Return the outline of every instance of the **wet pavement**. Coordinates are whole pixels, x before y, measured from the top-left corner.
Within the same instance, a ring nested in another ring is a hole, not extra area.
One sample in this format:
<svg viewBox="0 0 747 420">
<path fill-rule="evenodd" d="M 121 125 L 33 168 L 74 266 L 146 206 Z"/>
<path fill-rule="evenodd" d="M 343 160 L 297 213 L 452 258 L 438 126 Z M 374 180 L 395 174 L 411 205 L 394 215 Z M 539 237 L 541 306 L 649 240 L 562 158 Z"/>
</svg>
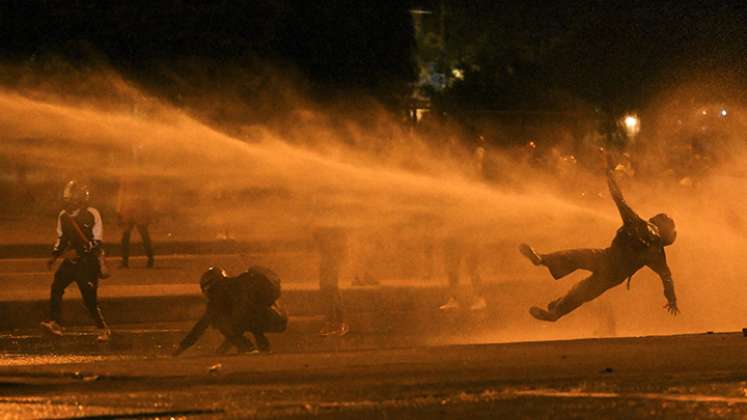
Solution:
<svg viewBox="0 0 747 420">
<path fill-rule="evenodd" d="M 747 339 L 737 333 L 494 344 L 436 345 L 424 337 L 387 334 L 351 334 L 346 337 L 320 337 L 309 334 L 293 333 L 273 336 L 274 354 L 213 356 L 212 350 L 220 343 L 216 334 L 209 335 L 181 358 L 168 355 L 189 324 L 166 324 L 143 328 L 133 326 L 120 329 L 111 344 L 96 344 L 91 329 L 75 329 L 60 340 L 27 330 L 10 333 L 0 338 L 0 412 L 7 418 L 60 418 L 65 417 L 160 418 L 284 417 L 397 418 L 428 417 L 451 418 L 556 418 L 579 417 L 629 418 L 642 417 L 689 418 L 742 418 L 747 415 Z"/>
<path fill-rule="evenodd" d="M 262 265 L 275 268 L 286 282 L 301 282 L 317 280 L 309 273 L 308 267 L 314 267 L 314 253 L 299 251 L 279 251 L 270 253 L 158 255 L 154 268 L 146 268 L 146 258 L 138 256 L 130 259 L 129 268 L 121 268 L 119 259 L 115 257 L 107 258 L 113 275 L 104 282 L 108 285 L 122 285 L 185 284 L 194 285 L 207 267 L 218 265 L 233 273 L 244 271 L 251 265 Z M 47 288 L 53 273 L 46 266 L 47 258 L 9 258 L 0 260 L 0 281 L 13 289 L 21 287 L 30 288 Z M 5 296 L 6 292 L 0 289 L 0 297 Z"/>
<path fill-rule="evenodd" d="M 133 269 L 119 270 L 101 286 L 105 312 L 134 322 L 140 313 L 148 322 L 115 325 L 112 342 L 98 345 L 92 328 L 72 326 L 62 338 L 45 336 L 36 328 L 0 332 L 0 416 L 8 418 L 211 418 L 279 417 L 362 418 L 569 418 L 626 418 L 645 417 L 684 418 L 742 418 L 747 416 L 747 339 L 740 334 L 711 334 L 510 343 L 497 342 L 614 334 L 614 318 L 604 306 L 592 306 L 559 324 L 537 323 L 526 314 L 528 281 L 504 283 L 493 293 L 489 311 L 440 314 L 442 278 L 429 282 L 387 279 L 385 287 L 354 288 L 344 284 L 353 331 L 345 337 L 318 337 L 322 313 L 312 303 L 317 285 L 301 275 L 312 260 L 293 266 L 282 262 L 299 257 L 292 252 L 273 255 L 175 256 L 161 258 L 155 271 L 143 268 L 144 260 L 133 259 Z M 179 359 L 169 355 L 203 307 L 194 281 L 205 266 L 219 262 L 235 271 L 258 261 L 287 267 L 286 295 L 292 317 L 288 333 L 271 336 L 273 354 L 214 356 L 222 338 L 211 331 Z M 33 327 L 45 311 L 50 273 L 43 270 L 43 259 L 4 260 L 0 268 L 2 314 L 26 317 Z M 185 310 L 171 322 L 163 321 L 166 309 L 192 302 L 196 312 Z M 79 305 L 74 289 L 67 298 L 66 316 L 71 319 Z M 21 316 L 10 304 L 30 299 L 39 301 Z M 627 316 L 618 320 L 620 325 L 635 324 L 637 319 Z"/>
</svg>

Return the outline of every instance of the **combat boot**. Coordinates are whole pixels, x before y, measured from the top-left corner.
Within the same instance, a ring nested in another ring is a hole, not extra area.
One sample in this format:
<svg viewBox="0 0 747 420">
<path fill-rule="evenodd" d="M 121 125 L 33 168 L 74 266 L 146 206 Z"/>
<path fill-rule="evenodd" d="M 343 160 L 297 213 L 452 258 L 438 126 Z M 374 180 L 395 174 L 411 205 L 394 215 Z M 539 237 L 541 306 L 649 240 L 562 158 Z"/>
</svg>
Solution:
<svg viewBox="0 0 747 420">
<path fill-rule="evenodd" d="M 545 321 L 552 322 L 556 321 L 559 317 L 553 313 L 538 307 L 534 306 L 530 308 L 529 313 L 535 318 L 539 320 Z"/>
<path fill-rule="evenodd" d="M 527 244 L 523 243 L 519 245 L 519 252 L 531 261 L 534 265 L 538 265 L 542 264 L 542 258 L 536 253 L 532 247 Z"/>
</svg>

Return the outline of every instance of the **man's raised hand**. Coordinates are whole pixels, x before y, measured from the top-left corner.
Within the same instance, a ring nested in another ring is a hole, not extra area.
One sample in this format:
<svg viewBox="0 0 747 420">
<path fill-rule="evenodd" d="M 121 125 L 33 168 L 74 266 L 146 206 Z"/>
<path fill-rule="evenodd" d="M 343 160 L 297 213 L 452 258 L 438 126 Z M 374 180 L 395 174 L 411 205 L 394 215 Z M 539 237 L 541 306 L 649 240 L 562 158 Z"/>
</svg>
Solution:
<svg viewBox="0 0 747 420">
<path fill-rule="evenodd" d="M 677 316 L 680 312 L 677 306 L 676 302 L 669 302 L 663 306 L 672 316 Z"/>
</svg>

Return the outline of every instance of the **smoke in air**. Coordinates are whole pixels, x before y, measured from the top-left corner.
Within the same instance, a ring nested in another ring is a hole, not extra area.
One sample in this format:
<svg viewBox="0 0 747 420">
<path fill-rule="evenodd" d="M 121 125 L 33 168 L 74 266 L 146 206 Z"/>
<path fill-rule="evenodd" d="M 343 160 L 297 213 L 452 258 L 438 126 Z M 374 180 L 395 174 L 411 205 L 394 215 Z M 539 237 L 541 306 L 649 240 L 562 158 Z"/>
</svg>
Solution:
<svg viewBox="0 0 747 420">
<path fill-rule="evenodd" d="M 420 249 L 429 241 L 437 248 L 445 237 L 459 236 L 481 248 L 481 272 L 485 282 L 518 285 L 515 296 L 502 296 L 507 319 L 495 319 L 496 332 L 474 339 L 505 341 L 516 339 L 589 336 L 594 316 L 613 313 L 618 335 L 736 330 L 747 320 L 747 289 L 744 285 L 742 257 L 747 250 L 743 142 L 746 113 L 730 103 L 728 130 L 723 130 L 708 173 L 695 174 L 689 154 L 677 155 L 678 143 L 703 128 L 689 119 L 691 104 L 679 99 L 692 93 L 692 87 L 669 93 L 643 113 L 643 125 L 654 126 L 636 150 L 648 159 L 639 166 L 654 169 L 620 181 L 629 204 L 646 218 L 663 210 L 676 220 L 679 237 L 667 251 L 683 313 L 675 319 L 666 314 L 659 280 L 645 268 L 634 277 L 630 291 L 620 286 L 570 316 L 564 324 L 542 325 L 535 335 L 518 333 L 502 324 L 516 318 L 527 324 L 526 305 L 543 305 L 566 291 L 583 273 L 555 282 L 544 270 L 532 266 L 515 251 L 518 244 L 526 241 L 542 252 L 566 248 L 607 246 L 620 222 L 615 208 L 607 194 L 601 162 L 579 165 L 559 179 L 557 166 L 535 166 L 523 159 L 520 148 L 487 148 L 499 179 L 487 182 L 476 176 L 471 150 L 453 146 L 458 132 L 446 126 L 425 135 L 413 131 L 372 102 L 360 101 L 355 106 L 319 107 L 287 87 L 281 94 L 292 107 L 272 112 L 265 103 L 241 105 L 214 92 L 209 100 L 178 107 L 144 93 L 111 71 L 103 71 L 73 85 L 47 80 L 32 86 L 8 85 L 0 93 L 1 158 L 11 164 L 31 168 L 53 180 L 49 187 L 60 190 L 64 179 L 77 178 L 90 182 L 98 207 L 113 208 L 117 182 L 125 176 L 148 180 L 143 187 L 153 198 L 154 205 L 173 226 L 183 226 L 182 237 L 213 240 L 218 232 L 240 240 L 308 240 L 318 227 L 343 227 L 349 234 L 352 257 L 375 244 L 374 270 L 381 279 L 421 275 Z M 209 110 L 223 107 L 248 116 L 245 124 L 215 122 L 216 118 L 204 118 Z"/>
</svg>

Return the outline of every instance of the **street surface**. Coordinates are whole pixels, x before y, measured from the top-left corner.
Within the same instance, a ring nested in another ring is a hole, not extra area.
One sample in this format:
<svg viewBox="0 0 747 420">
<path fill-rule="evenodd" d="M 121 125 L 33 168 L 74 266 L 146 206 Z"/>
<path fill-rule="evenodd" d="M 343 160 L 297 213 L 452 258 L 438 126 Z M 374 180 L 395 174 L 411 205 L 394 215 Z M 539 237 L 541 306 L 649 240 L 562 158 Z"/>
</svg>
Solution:
<svg viewBox="0 0 747 420">
<path fill-rule="evenodd" d="M 189 325 L 183 324 L 121 327 L 111 344 L 95 345 L 91 329 L 81 328 L 60 339 L 43 336 L 37 331 L 20 331 L 2 336 L 0 367 L 0 410 L 6 418 L 60 418 L 64 417 L 129 418 L 153 417 L 168 418 L 304 417 L 333 418 L 472 418 L 625 418 L 648 417 L 681 418 L 742 418 L 747 415 L 747 339 L 740 333 L 471 345 L 423 345 L 423 337 L 352 333 L 344 338 L 295 333 L 271 336 L 275 352 L 268 355 L 211 355 L 220 338 L 213 332 L 179 359 L 168 355 Z"/>
<path fill-rule="evenodd" d="M 293 252 L 267 254 L 166 256 L 158 258 L 156 270 L 145 270 L 143 258 L 133 258 L 131 270 L 115 269 L 113 277 L 101 283 L 102 308 L 114 325 L 111 343 L 98 345 L 73 285 L 66 295 L 66 335 L 60 338 L 43 335 L 36 326 L 45 314 L 51 275 L 40 258 L 4 259 L 0 265 L 0 311 L 8 328 L 0 333 L 0 415 L 7 418 L 309 418 L 626 418 L 649 417 L 678 418 L 744 418 L 747 414 L 747 340 L 741 333 L 713 334 L 695 322 L 670 317 L 658 307 L 661 298 L 658 284 L 641 278 L 633 292 L 620 288 L 555 324 L 537 322 L 525 310 L 540 299 L 534 295 L 541 289 L 545 301 L 571 285 L 542 278 L 500 279 L 490 276 L 487 311 L 442 313 L 437 308 L 445 299 L 445 279 L 383 279 L 381 286 L 352 287 L 348 278 L 342 284 L 352 331 L 345 337 L 321 337 L 316 334 L 322 324 L 311 255 Z M 179 359 L 169 355 L 203 310 L 197 279 L 206 266 L 219 263 L 235 273 L 255 263 L 284 268 L 284 302 L 291 316 L 288 333 L 271 335 L 273 354 L 214 356 L 222 338 L 212 330 Z M 541 340 L 644 334 L 678 329 L 702 334 L 550 341 Z"/>
</svg>

